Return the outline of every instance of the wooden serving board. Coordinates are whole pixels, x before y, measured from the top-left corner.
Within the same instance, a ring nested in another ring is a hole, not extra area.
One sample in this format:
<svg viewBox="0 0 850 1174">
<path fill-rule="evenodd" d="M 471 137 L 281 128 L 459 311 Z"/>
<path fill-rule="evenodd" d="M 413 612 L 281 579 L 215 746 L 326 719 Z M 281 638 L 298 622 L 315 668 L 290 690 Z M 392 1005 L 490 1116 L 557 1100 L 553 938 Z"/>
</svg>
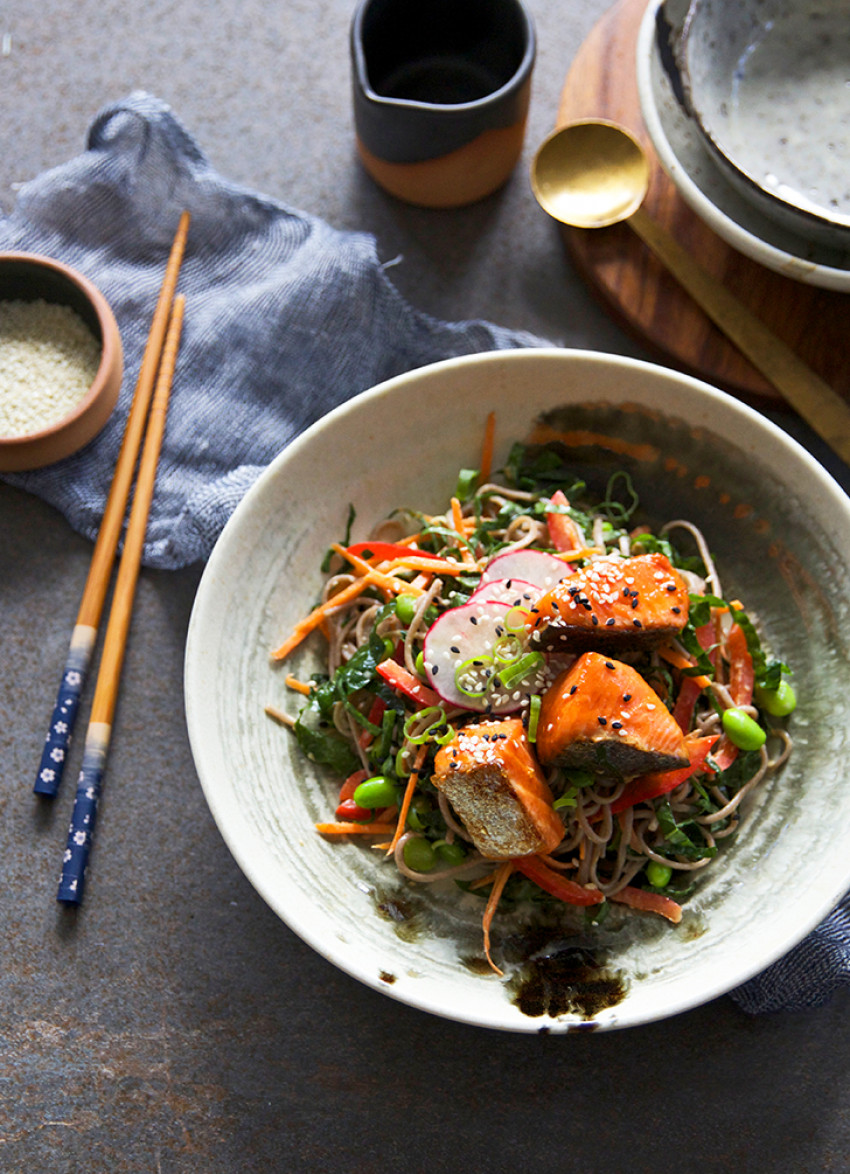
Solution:
<svg viewBox="0 0 850 1174">
<path fill-rule="evenodd" d="M 664 227 L 822 376 L 842 397 L 850 402 L 850 362 L 847 355 L 850 330 L 850 295 L 795 282 L 758 264 L 729 246 L 690 210 L 666 175 L 652 147 L 641 116 L 635 65 L 636 38 L 647 0 L 619 0 L 596 25 L 574 59 L 563 89 L 556 121 L 557 127 L 581 118 L 604 117 L 625 125 L 646 147 L 652 167 L 652 179 L 644 206 L 651 217 Z M 619 322 L 660 360 L 698 376 L 752 402 L 775 406 L 785 401 L 717 329 L 625 224 L 602 230 L 562 229 L 574 266 Z"/>
</svg>

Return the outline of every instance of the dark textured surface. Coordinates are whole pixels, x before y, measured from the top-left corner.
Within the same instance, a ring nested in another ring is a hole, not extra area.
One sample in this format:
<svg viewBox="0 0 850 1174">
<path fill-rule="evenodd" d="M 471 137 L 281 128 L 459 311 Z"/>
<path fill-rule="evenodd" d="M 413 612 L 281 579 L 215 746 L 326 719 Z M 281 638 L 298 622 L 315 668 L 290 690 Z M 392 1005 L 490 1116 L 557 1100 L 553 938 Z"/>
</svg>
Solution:
<svg viewBox="0 0 850 1174">
<path fill-rule="evenodd" d="M 809 1013 L 750 1019 L 726 998 L 675 1019 L 623 1033 L 550 1038 L 491 1034 L 432 1019 L 361 987 L 306 948 L 257 898 L 228 854 L 205 806 L 189 752 L 182 710 L 182 650 L 198 571 L 141 574 L 86 903 L 77 914 L 57 908 L 54 896 L 74 788 L 67 785 L 51 807 L 32 797 L 33 774 L 88 564 L 90 547 L 44 504 L 0 484 L 0 766 L 3 956 L 0 965 L 0 1172 L 131 1174 L 186 1172 L 516 1170 L 652 1174 L 661 1169 L 809 1174 L 850 1169 L 848 993 Z M 14 184 L 77 153 L 97 109 L 139 87 L 168 100 L 225 174 L 343 226 L 373 231 L 400 287 L 421 308 L 449 318 L 483 316 L 569 344 L 636 353 L 583 291 L 532 199 L 522 170 L 499 196 L 459 213 L 430 213 L 399 206 L 374 189 L 354 161 L 348 94 L 347 26 L 352 6 L 342 0 L 297 0 L 274 6 L 218 0 L 160 0 L 144 5 L 12 1 L 0 11 L 1 207 L 10 211 Z M 604 4 L 601 0 L 531 0 L 541 42 L 528 143 L 549 130 L 568 61 Z"/>
</svg>

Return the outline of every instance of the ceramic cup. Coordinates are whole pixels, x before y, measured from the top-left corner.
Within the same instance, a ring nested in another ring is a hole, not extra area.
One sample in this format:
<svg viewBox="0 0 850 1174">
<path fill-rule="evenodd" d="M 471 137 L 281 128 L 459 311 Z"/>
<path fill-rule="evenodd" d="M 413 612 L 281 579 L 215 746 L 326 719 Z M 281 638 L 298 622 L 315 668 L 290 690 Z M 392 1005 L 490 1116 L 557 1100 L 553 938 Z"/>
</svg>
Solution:
<svg viewBox="0 0 850 1174">
<path fill-rule="evenodd" d="M 519 0 L 361 0 L 354 14 L 351 30 L 354 113 L 358 150 L 366 170 L 379 185 L 398 198 L 417 205 L 432 207 L 457 207 L 479 200 L 501 186 L 512 172 L 521 152 L 528 108 L 536 45 L 532 20 Z"/>
</svg>

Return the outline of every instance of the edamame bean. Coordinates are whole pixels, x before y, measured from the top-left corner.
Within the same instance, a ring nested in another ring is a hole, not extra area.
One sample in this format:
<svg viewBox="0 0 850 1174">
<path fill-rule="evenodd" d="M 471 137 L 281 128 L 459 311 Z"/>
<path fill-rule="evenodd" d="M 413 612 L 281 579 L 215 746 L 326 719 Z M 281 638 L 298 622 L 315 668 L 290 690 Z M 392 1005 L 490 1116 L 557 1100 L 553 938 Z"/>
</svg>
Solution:
<svg viewBox="0 0 850 1174">
<path fill-rule="evenodd" d="M 466 858 L 466 853 L 463 847 L 457 843 L 449 843 L 441 840 L 434 843 L 433 848 L 440 860 L 450 866 L 460 865 Z"/>
<path fill-rule="evenodd" d="M 656 888 L 666 888 L 672 878 L 672 868 L 657 861 L 651 860 L 646 867 L 646 876 L 649 883 Z"/>
<path fill-rule="evenodd" d="M 353 798 L 358 806 L 368 809 L 373 809 L 392 806 L 398 803 L 398 793 L 396 788 L 386 776 L 376 775 L 360 783 L 354 791 Z"/>
<path fill-rule="evenodd" d="M 438 861 L 433 848 L 429 841 L 423 837 L 412 837 L 404 843 L 403 854 L 403 859 L 408 868 L 420 872 L 427 872 L 432 870 Z"/>
<path fill-rule="evenodd" d="M 796 707 L 796 696 L 793 688 L 788 681 L 783 679 L 775 689 L 756 688 L 756 699 L 759 705 L 769 714 L 779 717 L 789 715 Z"/>
<path fill-rule="evenodd" d="M 766 732 L 742 708 L 733 707 L 724 711 L 722 718 L 722 724 L 724 731 L 734 745 L 740 749 L 746 751 L 758 750 L 766 740 Z"/>
<path fill-rule="evenodd" d="M 416 597 L 412 595 L 402 593 L 396 597 L 395 608 L 396 614 L 403 627 L 407 628 L 412 622 L 417 602 Z"/>
</svg>

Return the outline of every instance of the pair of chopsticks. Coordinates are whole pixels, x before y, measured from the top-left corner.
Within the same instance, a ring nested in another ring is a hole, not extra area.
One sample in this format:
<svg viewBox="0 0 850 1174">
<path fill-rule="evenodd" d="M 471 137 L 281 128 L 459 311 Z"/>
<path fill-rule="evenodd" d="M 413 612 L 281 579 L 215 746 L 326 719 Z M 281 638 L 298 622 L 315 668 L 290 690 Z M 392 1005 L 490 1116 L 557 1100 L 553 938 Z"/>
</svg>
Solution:
<svg viewBox="0 0 850 1174">
<path fill-rule="evenodd" d="M 76 905 L 82 901 L 89 852 L 91 847 L 128 632 L 182 328 L 185 300 L 175 292 L 189 227 L 189 213 L 183 212 L 175 235 L 152 322 L 122 442 L 72 636 L 64 672 L 34 789 L 35 794 L 51 797 L 58 793 L 79 704 L 94 647 L 137 462 L 136 486 L 116 578 L 86 738 L 57 900 Z"/>
</svg>

